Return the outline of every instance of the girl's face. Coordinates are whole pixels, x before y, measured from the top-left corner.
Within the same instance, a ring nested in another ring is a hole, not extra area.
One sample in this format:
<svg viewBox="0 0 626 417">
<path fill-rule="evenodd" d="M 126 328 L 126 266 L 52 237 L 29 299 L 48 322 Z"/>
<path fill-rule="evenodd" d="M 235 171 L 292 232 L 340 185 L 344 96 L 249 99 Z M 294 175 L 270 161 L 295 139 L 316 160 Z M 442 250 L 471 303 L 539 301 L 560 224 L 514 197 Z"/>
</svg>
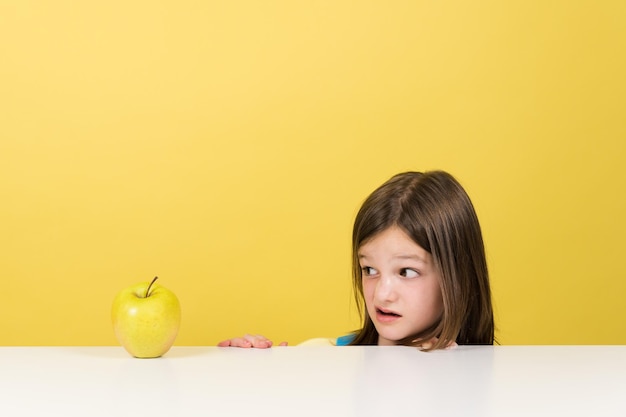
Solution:
<svg viewBox="0 0 626 417">
<path fill-rule="evenodd" d="M 395 345 L 397 341 L 418 333 L 430 327 L 440 319 L 443 311 L 443 303 L 440 285 L 440 276 L 433 264 L 431 255 L 424 249 L 418 245 L 403 231 L 397 227 L 392 227 L 376 235 L 361 246 L 358 252 L 359 260 L 362 271 L 362 282 L 365 301 L 367 311 L 374 324 L 379 335 L 378 345 Z"/>
</svg>

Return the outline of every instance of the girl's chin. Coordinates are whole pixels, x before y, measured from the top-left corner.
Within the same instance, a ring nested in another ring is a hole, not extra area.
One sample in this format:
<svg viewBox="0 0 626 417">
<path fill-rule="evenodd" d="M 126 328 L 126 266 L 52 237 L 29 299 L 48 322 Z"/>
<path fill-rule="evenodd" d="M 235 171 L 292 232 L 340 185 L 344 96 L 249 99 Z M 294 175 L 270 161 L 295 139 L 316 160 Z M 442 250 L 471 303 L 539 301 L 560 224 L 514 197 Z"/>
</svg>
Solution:
<svg viewBox="0 0 626 417">
<path fill-rule="evenodd" d="M 399 341 L 409 336 L 409 335 L 400 334 L 396 332 L 391 332 L 386 329 L 380 329 L 376 328 L 379 336 L 378 341 L 378 345 L 383 346 L 392 346 L 397 345 Z"/>
<path fill-rule="evenodd" d="M 398 344 L 395 341 L 387 339 L 383 337 L 379 336 L 378 342 L 378 346 L 394 346 Z"/>
</svg>

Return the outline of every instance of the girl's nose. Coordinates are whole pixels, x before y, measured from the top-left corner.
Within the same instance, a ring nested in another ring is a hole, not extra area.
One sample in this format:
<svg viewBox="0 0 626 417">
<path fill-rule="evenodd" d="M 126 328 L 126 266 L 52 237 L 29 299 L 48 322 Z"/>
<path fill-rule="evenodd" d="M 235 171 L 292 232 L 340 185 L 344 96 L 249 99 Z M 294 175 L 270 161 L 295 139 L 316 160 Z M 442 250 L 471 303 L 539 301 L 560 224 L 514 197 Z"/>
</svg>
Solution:
<svg viewBox="0 0 626 417">
<path fill-rule="evenodd" d="M 386 275 L 382 275 L 377 284 L 375 293 L 375 297 L 378 302 L 386 302 L 395 301 L 397 297 L 397 294 L 393 277 Z"/>
</svg>

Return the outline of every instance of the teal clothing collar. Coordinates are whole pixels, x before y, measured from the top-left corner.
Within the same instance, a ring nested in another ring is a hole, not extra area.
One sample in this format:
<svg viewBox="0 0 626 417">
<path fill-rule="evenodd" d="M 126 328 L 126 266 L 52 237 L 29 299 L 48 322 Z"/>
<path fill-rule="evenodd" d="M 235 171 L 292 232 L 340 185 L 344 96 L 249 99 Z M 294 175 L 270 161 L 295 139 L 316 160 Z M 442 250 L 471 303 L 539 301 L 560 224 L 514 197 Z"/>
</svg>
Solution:
<svg viewBox="0 0 626 417">
<path fill-rule="evenodd" d="M 348 345 L 354 340 L 355 336 L 354 334 L 351 334 L 343 336 L 337 338 L 336 342 L 336 346 L 346 346 Z"/>
</svg>

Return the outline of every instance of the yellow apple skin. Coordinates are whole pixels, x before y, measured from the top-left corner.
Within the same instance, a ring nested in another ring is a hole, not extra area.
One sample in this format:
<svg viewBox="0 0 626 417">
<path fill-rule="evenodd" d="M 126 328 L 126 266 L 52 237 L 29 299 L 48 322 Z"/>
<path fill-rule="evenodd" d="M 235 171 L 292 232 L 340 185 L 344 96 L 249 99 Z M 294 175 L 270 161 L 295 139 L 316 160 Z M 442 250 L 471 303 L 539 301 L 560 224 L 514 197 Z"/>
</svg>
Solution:
<svg viewBox="0 0 626 417">
<path fill-rule="evenodd" d="M 139 358 L 154 358 L 162 356 L 171 348 L 179 331 L 181 318 L 181 310 L 179 300 L 173 292 L 155 283 L 151 286 L 148 298 L 145 294 L 151 282 L 143 282 L 127 288 L 119 292 L 113 302 L 111 316 L 115 335 L 121 345 L 133 356 Z"/>
</svg>

